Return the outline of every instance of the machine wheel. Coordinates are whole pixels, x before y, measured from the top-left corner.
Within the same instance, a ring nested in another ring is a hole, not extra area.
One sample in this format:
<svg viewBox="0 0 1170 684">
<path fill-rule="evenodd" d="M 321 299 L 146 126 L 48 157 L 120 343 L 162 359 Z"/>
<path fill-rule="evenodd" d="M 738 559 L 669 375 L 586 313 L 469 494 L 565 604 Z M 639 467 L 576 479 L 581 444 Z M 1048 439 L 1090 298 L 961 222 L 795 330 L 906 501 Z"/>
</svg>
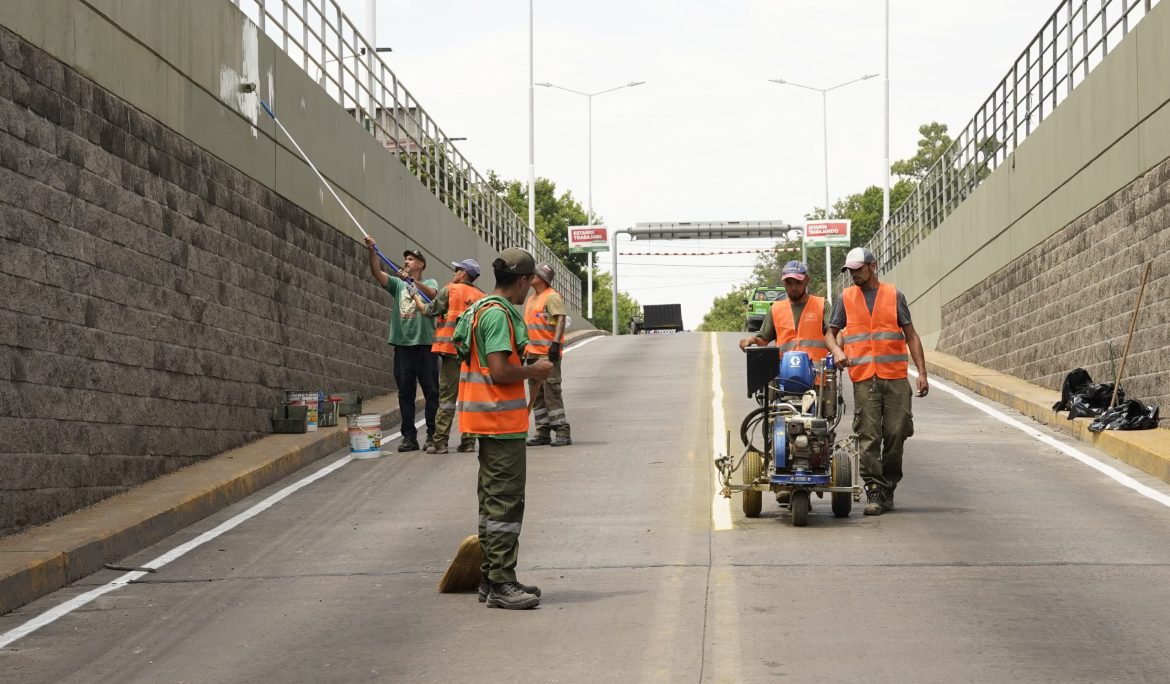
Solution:
<svg viewBox="0 0 1170 684">
<path fill-rule="evenodd" d="M 796 527 L 801 527 L 806 526 L 810 509 L 810 494 L 809 490 L 799 489 L 792 492 L 790 503 L 790 508 L 792 525 Z"/>
<path fill-rule="evenodd" d="M 851 459 L 845 452 L 839 452 L 833 456 L 831 482 L 833 487 L 852 487 L 852 466 Z M 833 492 L 831 497 L 833 514 L 839 518 L 849 517 L 852 505 L 852 494 Z"/>
<path fill-rule="evenodd" d="M 763 474 L 764 466 L 764 458 L 762 454 L 753 450 L 748 452 L 745 457 L 742 471 L 744 484 L 751 484 Z M 759 518 L 762 508 L 762 492 L 755 490 L 744 490 L 742 494 L 742 509 L 747 518 Z"/>
</svg>

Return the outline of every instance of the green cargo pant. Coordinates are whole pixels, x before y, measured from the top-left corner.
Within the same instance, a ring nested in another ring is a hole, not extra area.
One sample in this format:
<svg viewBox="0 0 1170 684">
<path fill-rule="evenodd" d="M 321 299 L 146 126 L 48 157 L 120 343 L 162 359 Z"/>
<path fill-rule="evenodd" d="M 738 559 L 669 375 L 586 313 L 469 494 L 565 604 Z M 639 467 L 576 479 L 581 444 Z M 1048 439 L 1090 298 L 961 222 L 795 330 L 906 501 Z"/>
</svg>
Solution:
<svg viewBox="0 0 1170 684">
<path fill-rule="evenodd" d="M 530 380 L 529 385 L 530 392 L 535 391 L 535 398 L 533 406 L 533 416 L 537 431 L 546 434 L 553 430 L 566 430 L 570 428 L 565 411 L 562 390 L 561 361 L 559 360 L 553 364 L 553 370 L 547 379 L 541 383 L 539 387 L 533 390 L 534 382 Z M 530 364 L 537 359 L 529 359 Z"/>
<path fill-rule="evenodd" d="M 517 564 L 519 540 L 524 513 L 526 472 L 526 447 L 524 439 L 498 439 L 480 436 L 479 441 L 479 535 L 483 556 L 481 570 L 493 583 L 516 582 L 515 568 Z"/>
<path fill-rule="evenodd" d="M 439 377 L 439 405 L 436 417 L 436 425 L 433 439 L 436 445 L 447 446 L 455 417 L 458 393 L 461 362 L 455 356 L 440 354 L 441 362 Z M 474 444 L 474 437 L 466 436 L 461 438 L 461 444 Z"/>
<path fill-rule="evenodd" d="M 912 389 L 907 378 L 888 380 L 875 377 L 853 385 L 854 407 L 853 431 L 858 436 L 860 453 L 860 474 L 868 488 L 879 487 L 892 493 L 903 476 L 902 466 L 904 441 L 913 435 L 913 418 L 911 410 Z"/>
</svg>

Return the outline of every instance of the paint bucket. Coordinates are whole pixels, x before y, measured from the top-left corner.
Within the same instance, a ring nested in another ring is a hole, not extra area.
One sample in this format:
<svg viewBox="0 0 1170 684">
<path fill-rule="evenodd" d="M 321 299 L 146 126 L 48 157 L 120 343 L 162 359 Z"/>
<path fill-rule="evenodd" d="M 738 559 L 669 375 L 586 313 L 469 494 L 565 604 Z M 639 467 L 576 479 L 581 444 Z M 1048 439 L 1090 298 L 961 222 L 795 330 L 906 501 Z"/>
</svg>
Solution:
<svg viewBox="0 0 1170 684">
<path fill-rule="evenodd" d="M 287 401 L 288 406 L 303 406 L 307 408 L 307 432 L 317 431 L 318 427 L 318 392 L 312 391 L 286 391 Z"/>
<path fill-rule="evenodd" d="M 363 414 L 347 416 L 348 434 L 351 459 L 367 459 L 379 457 L 382 436 L 381 431 L 381 419 L 379 414 Z"/>
</svg>

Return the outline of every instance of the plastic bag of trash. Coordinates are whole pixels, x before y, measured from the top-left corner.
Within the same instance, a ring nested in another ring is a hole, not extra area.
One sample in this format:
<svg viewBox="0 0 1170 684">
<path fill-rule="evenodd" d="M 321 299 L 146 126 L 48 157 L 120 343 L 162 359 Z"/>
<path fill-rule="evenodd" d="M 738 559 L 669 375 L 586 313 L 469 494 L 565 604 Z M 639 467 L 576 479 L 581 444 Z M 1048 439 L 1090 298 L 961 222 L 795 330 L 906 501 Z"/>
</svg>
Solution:
<svg viewBox="0 0 1170 684">
<path fill-rule="evenodd" d="M 1068 374 L 1063 383 L 1061 400 L 1053 405 L 1053 411 L 1068 410 L 1068 420 L 1080 417 L 1094 418 L 1102 414 L 1111 405 L 1114 383 L 1093 383 L 1090 374 L 1083 369 L 1077 368 Z M 1118 403 L 1124 401 L 1124 389 L 1118 389 Z"/>
<path fill-rule="evenodd" d="M 1088 429 L 1092 432 L 1099 432 L 1105 430 L 1133 430 L 1152 429 L 1157 427 L 1159 419 L 1159 407 L 1142 403 L 1136 400 L 1129 400 L 1119 403 L 1111 409 L 1106 410 L 1091 423 Z"/>
</svg>

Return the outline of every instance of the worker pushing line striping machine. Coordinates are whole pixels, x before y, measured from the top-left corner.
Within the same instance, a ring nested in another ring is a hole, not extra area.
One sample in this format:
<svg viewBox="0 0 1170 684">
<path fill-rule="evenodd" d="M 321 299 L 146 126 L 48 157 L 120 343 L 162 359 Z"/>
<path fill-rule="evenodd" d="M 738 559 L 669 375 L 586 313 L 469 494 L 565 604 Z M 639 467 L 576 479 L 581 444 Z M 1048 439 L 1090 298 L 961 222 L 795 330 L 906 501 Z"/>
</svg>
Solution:
<svg viewBox="0 0 1170 684">
<path fill-rule="evenodd" d="M 792 526 L 806 526 L 811 506 L 811 495 L 830 494 L 832 511 L 839 518 L 849 517 L 853 502 L 860 502 L 862 492 L 856 436 L 838 444 L 836 431 L 843 412 L 844 401 L 839 392 L 838 373 L 830 353 L 823 364 L 815 364 L 804 351 L 783 351 L 775 346 L 746 348 L 748 396 L 756 398 L 760 406 L 747 414 L 740 426 L 740 435 L 745 451 L 733 462 L 728 434 L 728 453 L 716 459 L 723 496 L 730 499 L 732 492 L 741 492 L 743 512 L 749 518 L 759 517 L 762 509 L 762 493 L 769 491 L 775 493 L 779 504 L 787 507 Z M 732 484 L 733 474 L 741 471 L 740 483 Z"/>
</svg>

